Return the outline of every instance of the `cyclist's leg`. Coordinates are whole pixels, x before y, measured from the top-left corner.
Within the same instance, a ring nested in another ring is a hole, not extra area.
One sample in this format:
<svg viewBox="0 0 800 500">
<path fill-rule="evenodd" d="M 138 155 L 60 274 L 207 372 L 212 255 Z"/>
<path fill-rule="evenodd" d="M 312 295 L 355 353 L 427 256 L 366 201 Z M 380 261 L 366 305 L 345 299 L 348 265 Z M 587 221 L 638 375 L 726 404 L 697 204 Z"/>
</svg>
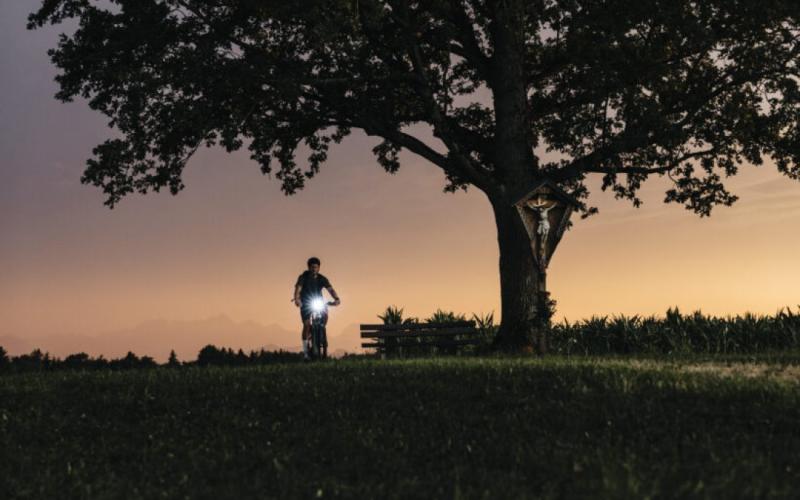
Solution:
<svg viewBox="0 0 800 500">
<path fill-rule="evenodd" d="M 311 333 L 311 321 L 309 312 L 304 310 L 301 307 L 301 318 L 303 322 L 303 328 L 301 338 L 303 353 L 305 358 L 309 357 L 309 344 Z"/>
</svg>

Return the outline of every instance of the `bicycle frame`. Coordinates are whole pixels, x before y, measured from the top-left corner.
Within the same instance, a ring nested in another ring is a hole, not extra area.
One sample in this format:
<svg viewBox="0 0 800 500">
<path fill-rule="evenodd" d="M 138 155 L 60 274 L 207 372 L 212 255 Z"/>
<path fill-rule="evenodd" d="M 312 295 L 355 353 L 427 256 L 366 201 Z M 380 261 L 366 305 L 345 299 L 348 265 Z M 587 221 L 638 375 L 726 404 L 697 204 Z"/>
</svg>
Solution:
<svg viewBox="0 0 800 500">
<path fill-rule="evenodd" d="M 311 316 L 311 330 L 310 334 L 311 346 L 310 352 L 313 359 L 323 359 L 327 353 L 323 345 L 323 342 L 325 333 L 325 326 L 322 320 L 322 313 L 313 312 Z"/>
<path fill-rule="evenodd" d="M 335 304 L 332 302 L 327 302 L 324 309 L 318 311 L 312 310 L 310 318 L 311 327 L 310 338 L 311 345 L 310 348 L 310 354 L 313 359 L 327 359 L 327 344 L 326 325 L 323 319 L 323 312 L 327 312 L 327 307 Z"/>
</svg>

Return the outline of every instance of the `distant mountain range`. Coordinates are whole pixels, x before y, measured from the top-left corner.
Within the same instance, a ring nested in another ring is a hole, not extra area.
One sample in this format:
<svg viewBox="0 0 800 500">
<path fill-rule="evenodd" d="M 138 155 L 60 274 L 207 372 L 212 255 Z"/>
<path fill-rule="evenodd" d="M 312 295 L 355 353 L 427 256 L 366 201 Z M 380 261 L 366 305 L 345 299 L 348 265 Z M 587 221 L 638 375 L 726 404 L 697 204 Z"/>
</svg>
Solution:
<svg viewBox="0 0 800 500">
<path fill-rule="evenodd" d="M 164 362 L 173 348 L 181 361 L 196 360 L 198 351 L 207 344 L 246 351 L 261 349 L 299 351 L 301 347 L 300 340 L 300 330 L 289 330 L 277 324 L 264 325 L 251 321 L 236 322 L 224 315 L 220 315 L 201 320 L 182 321 L 158 319 L 144 322 L 132 328 L 91 336 L 68 334 L 28 338 L 0 334 L 0 344 L 12 355 L 26 354 L 37 348 L 61 358 L 73 353 L 84 352 L 92 356 L 102 355 L 107 358 L 123 357 L 129 350 L 140 356 L 147 355 Z M 346 352 L 357 352 L 361 351 L 358 324 L 350 324 L 336 335 L 328 331 L 330 354 L 340 355 Z"/>
</svg>

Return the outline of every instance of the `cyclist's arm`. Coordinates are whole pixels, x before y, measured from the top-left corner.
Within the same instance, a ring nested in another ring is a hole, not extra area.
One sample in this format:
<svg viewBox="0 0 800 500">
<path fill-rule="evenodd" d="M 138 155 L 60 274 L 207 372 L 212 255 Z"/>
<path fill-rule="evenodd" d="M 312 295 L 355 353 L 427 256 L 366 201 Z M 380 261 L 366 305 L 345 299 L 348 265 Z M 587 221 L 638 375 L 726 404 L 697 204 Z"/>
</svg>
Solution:
<svg viewBox="0 0 800 500">
<path fill-rule="evenodd" d="M 294 295 L 293 300 L 296 304 L 299 304 L 301 297 L 302 284 L 297 284 L 295 287 Z"/>
<path fill-rule="evenodd" d="M 326 288 L 331 296 L 332 296 L 337 303 L 340 303 L 340 299 L 338 295 L 331 285 Z"/>
</svg>

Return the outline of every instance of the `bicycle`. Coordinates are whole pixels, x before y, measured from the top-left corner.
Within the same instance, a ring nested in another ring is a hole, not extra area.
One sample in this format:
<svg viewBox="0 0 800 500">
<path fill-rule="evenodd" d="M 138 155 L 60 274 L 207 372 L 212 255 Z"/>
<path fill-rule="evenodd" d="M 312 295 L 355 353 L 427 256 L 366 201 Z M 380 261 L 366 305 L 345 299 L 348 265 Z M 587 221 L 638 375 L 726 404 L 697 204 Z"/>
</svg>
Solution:
<svg viewBox="0 0 800 500">
<path fill-rule="evenodd" d="M 335 302 L 331 301 L 325 302 L 322 298 L 318 298 L 311 301 L 311 317 L 310 315 L 311 331 L 309 337 L 306 341 L 310 343 L 309 348 L 311 359 L 318 359 L 322 360 L 327 359 L 327 346 L 328 348 L 326 326 L 322 313 L 326 313 L 327 306 L 336 306 Z"/>
</svg>

